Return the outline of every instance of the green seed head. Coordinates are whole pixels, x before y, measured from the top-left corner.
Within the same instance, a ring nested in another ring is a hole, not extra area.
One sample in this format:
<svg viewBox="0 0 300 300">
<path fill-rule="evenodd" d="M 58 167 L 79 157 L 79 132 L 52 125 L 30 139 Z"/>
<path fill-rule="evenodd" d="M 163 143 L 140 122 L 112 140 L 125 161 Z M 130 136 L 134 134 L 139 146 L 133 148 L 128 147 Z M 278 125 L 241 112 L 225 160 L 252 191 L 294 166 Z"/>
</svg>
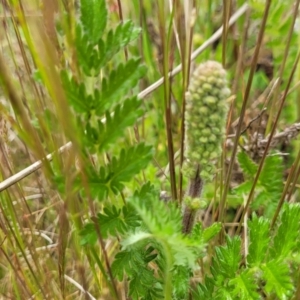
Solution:
<svg viewBox="0 0 300 300">
<path fill-rule="evenodd" d="M 186 126 L 185 142 L 186 148 L 186 159 L 183 171 L 190 178 L 195 178 L 198 166 L 200 166 L 200 175 L 202 179 L 207 180 L 211 179 L 215 171 L 214 167 L 215 159 L 219 157 L 221 150 L 221 145 L 223 138 L 228 107 L 228 103 L 226 101 L 230 95 L 230 91 L 227 85 L 226 73 L 221 64 L 213 61 L 209 61 L 202 64 L 196 69 L 191 78 L 189 89 L 186 96 L 186 116 L 185 114 Z"/>
</svg>

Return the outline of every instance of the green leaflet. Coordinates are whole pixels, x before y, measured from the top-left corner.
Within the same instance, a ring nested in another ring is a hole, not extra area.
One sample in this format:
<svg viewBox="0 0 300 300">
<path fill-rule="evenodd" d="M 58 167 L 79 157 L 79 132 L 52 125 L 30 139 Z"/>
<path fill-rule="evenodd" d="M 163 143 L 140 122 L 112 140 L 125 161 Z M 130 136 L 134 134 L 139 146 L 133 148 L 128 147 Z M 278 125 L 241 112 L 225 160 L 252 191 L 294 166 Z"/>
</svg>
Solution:
<svg viewBox="0 0 300 300">
<path fill-rule="evenodd" d="M 248 155 L 244 152 L 239 152 L 237 156 L 238 161 L 244 173 L 248 175 L 248 176 L 252 178 L 254 177 L 256 173 L 258 168 L 257 166 Z"/>
<path fill-rule="evenodd" d="M 233 287 L 232 296 L 237 297 L 233 299 L 249 300 L 252 299 L 254 300 L 257 299 L 261 299 L 260 295 L 257 292 L 257 286 L 252 273 L 248 270 L 244 270 L 239 274 L 234 278 L 235 279 L 230 280 L 229 285 Z"/>
<path fill-rule="evenodd" d="M 126 21 L 118 25 L 114 31 L 110 30 L 107 34 L 105 40 L 97 31 L 97 38 L 99 34 L 99 40 L 94 40 L 93 35 L 89 35 L 79 24 L 76 27 L 76 39 L 75 39 L 77 58 L 79 63 L 84 73 L 88 76 L 93 76 L 95 77 L 99 75 L 101 68 L 105 67 L 107 64 L 120 50 L 138 37 L 140 33 L 140 29 L 135 27 L 132 21 Z"/>
<path fill-rule="evenodd" d="M 92 96 L 87 93 L 85 85 L 82 83 L 77 83 L 73 77 L 70 77 L 66 70 L 61 71 L 61 78 L 64 89 L 66 93 L 67 98 L 69 102 L 77 113 L 89 113 L 93 108 L 94 104 L 94 100 Z"/>
<path fill-rule="evenodd" d="M 100 200 L 100 201 L 105 199 L 111 190 L 114 194 L 117 194 L 123 190 L 125 182 L 129 182 L 133 177 L 145 168 L 152 158 L 152 148 L 141 143 L 136 146 L 129 147 L 128 149 L 122 149 L 120 153 L 119 157 L 113 157 L 110 162 L 106 166 L 102 166 L 98 172 L 92 169 L 90 170 L 89 175 L 89 182 L 91 190 L 92 195 Z"/>
<path fill-rule="evenodd" d="M 98 46 L 99 54 L 98 67 L 102 67 L 106 65 L 116 53 L 118 53 L 122 48 L 126 46 L 131 42 L 135 40 L 139 35 L 141 31 L 140 29 L 135 27 L 132 21 L 128 20 L 123 23 L 119 24 L 114 31 L 110 30 L 107 34 L 106 40 L 102 39 L 99 41 Z"/>
<path fill-rule="evenodd" d="M 283 169 L 282 160 L 280 156 L 276 155 L 270 155 L 266 159 L 255 188 L 255 195 L 251 205 L 252 209 L 257 209 L 263 207 L 266 215 L 270 218 L 273 214 L 275 210 L 277 202 L 280 197 L 281 193 L 283 189 L 283 177 L 282 179 Z M 248 176 L 247 180 L 238 186 L 233 190 L 235 194 L 242 196 L 249 194 L 253 184 L 253 179 L 257 171 L 257 165 L 248 157 L 246 153 L 239 153 L 238 156 L 239 163 L 242 169 L 244 174 Z M 240 199 L 241 203 L 243 201 L 241 197 Z"/>
<path fill-rule="evenodd" d="M 277 258 L 283 257 L 288 259 L 292 252 L 298 249 L 299 238 L 300 224 L 300 204 L 293 204 L 291 205 L 285 204 L 279 220 L 279 225 L 276 233 L 274 239 L 273 248 L 272 246 L 271 253 L 272 257 Z"/>
<path fill-rule="evenodd" d="M 111 108 L 112 105 L 124 97 L 137 84 L 139 79 L 144 75 L 146 71 L 145 67 L 141 65 L 140 59 L 132 59 L 124 64 L 121 64 L 114 70 L 110 73 L 108 78 L 103 78 L 101 85 L 101 90 L 95 90 L 95 101 L 96 105 L 95 109 L 96 115 L 100 116 L 103 115 L 104 111 Z"/>
<path fill-rule="evenodd" d="M 140 220 L 131 207 L 124 206 L 122 209 L 118 209 L 114 206 L 110 207 L 112 208 L 105 207 L 103 213 L 98 213 L 94 219 L 94 223 L 90 223 L 86 224 L 80 233 L 81 237 L 81 245 L 91 244 L 91 245 L 95 243 L 97 239 L 97 230 L 95 226 L 95 222 L 100 232 L 102 237 L 106 239 L 109 235 L 112 236 L 117 236 L 137 227 L 140 225 Z"/>
<path fill-rule="evenodd" d="M 154 271 L 149 268 L 149 263 L 153 261 L 157 258 L 156 254 L 154 255 L 150 252 L 154 249 L 150 247 L 145 249 L 143 245 L 138 245 L 129 249 L 120 251 L 115 257 L 111 267 L 114 275 L 119 281 L 123 280 L 125 273 L 129 278 L 129 293 L 134 299 L 138 299 L 143 296 L 146 297 L 152 297 L 150 299 L 163 299 L 162 292 L 162 288 L 160 283 L 158 279 L 154 275 Z"/>
<path fill-rule="evenodd" d="M 250 266 L 259 266 L 265 259 L 269 245 L 270 241 L 270 222 L 263 218 L 259 218 L 253 213 L 252 219 L 249 223 L 249 236 L 250 238 L 249 253 L 247 257 L 247 261 Z"/>
<path fill-rule="evenodd" d="M 284 264 L 278 261 L 273 260 L 268 262 L 262 266 L 263 273 L 263 277 L 266 282 L 265 290 L 270 294 L 276 293 L 275 294 L 280 298 L 278 299 L 283 299 L 287 296 L 291 295 L 291 294 L 293 287 L 290 276 L 289 275 L 289 269 L 287 264 Z"/>
<path fill-rule="evenodd" d="M 97 44 L 100 39 L 101 38 L 106 27 L 107 20 L 107 16 L 106 1 L 104 0 L 81 0 L 80 11 L 81 9 L 81 16 L 80 18 L 84 31 L 89 38 L 89 42 L 93 45 Z"/>
</svg>

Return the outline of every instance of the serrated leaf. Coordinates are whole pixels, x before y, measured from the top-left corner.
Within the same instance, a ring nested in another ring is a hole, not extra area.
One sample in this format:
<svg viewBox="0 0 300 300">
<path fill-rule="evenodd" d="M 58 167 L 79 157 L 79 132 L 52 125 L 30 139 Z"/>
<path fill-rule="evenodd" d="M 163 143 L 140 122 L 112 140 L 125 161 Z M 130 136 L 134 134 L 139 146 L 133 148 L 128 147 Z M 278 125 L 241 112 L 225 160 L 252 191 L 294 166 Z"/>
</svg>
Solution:
<svg viewBox="0 0 300 300">
<path fill-rule="evenodd" d="M 273 155 L 275 156 L 270 156 L 266 157 L 265 163 L 259 177 L 259 180 L 260 184 L 266 188 L 268 192 L 281 194 L 283 187 L 283 177 L 282 179 L 283 169 L 282 158 L 277 155 Z"/>
<path fill-rule="evenodd" d="M 254 281 L 253 274 L 250 273 L 249 270 L 244 270 L 234 278 L 229 281 L 229 286 L 233 286 L 232 296 L 238 297 L 235 299 L 246 300 L 251 300 L 260 299 L 260 295 L 257 293 L 256 288 L 257 290 L 257 285 Z"/>
<path fill-rule="evenodd" d="M 148 165 L 152 158 L 152 148 L 141 143 L 136 146 L 129 147 L 128 149 L 122 149 L 119 157 L 113 157 L 108 165 L 101 167 L 99 173 L 98 173 L 91 169 L 89 173 L 89 181 L 92 195 L 100 200 L 106 199 L 105 198 L 111 190 L 115 194 L 117 194 L 123 190 L 125 182 L 128 182 L 136 175 Z"/>
<path fill-rule="evenodd" d="M 168 247 L 164 247 L 164 250 L 168 249 L 168 255 L 172 256 L 175 265 L 184 265 L 193 266 L 195 261 L 202 253 L 204 244 L 200 241 L 182 235 L 181 231 L 182 229 L 180 210 L 172 203 L 167 204 L 164 202 L 159 200 L 158 197 L 153 197 L 149 202 L 144 199 L 138 199 L 137 197 L 129 198 L 129 203 L 133 206 L 142 220 L 145 227 L 152 236 L 152 239 L 163 245 L 168 245 Z"/>
<path fill-rule="evenodd" d="M 272 258 L 280 258 L 278 257 L 286 258 L 290 255 L 292 251 L 296 248 L 299 241 L 300 221 L 300 204 L 286 204 L 283 208 L 283 212 L 280 216 L 279 223 L 280 224 L 274 238 L 274 243 L 271 252 Z"/>
<path fill-rule="evenodd" d="M 168 205 L 163 202 L 159 200 L 158 195 L 157 196 L 147 199 L 135 197 L 129 199 L 129 203 L 133 206 L 143 221 L 150 233 L 156 234 L 162 236 L 162 235 L 169 236 L 175 235 L 181 232 L 182 225 L 181 224 L 181 216 L 180 212 L 177 207 L 172 204 Z"/>
<path fill-rule="evenodd" d="M 138 28 L 136 28 L 131 20 L 128 20 L 122 23 L 121 23 L 116 27 L 115 31 L 111 30 L 107 34 L 106 40 L 102 39 L 98 42 L 99 56 L 99 68 L 103 67 L 110 61 L 112 57 L 124 47 L 128 45 L 131 41 L 135 40 L 139 35 L 141 30 Z"/>
<path fill-rule="evenodd" d="M 212 285 L 208 284 L 207 280 L 205 280 L 205 284 L 198 284 L 197 289 L 194 293 L 193 292 L 194 298 L 192 299 L 202 299 L 213 300 L 214 282 Z M 206 279 L 208 278 L 207 276 Z"/>
<path fill-rule="evenodd" d="M 197 241 L 201 241 L 201 243 L 206 243 L 208 242 L 214 237 L 218 234 L 221 228 L 221 223 L 216 223 L 218 222 L 214 223 L 209 227 L 204 229 L 202 228 L 202 224 L 200 223 L 195 224 L 190 235 L 191 237 L 192 238 Z"/>
<path fill-rule="evenodd" d="M 244 173 L 251 177 L 251 178 L 255 176 L 256 173 L 258 168 L 257 166 L 248 155 L 244 152 L 239 152 L 237 156 L 238 161 Z"/>
<path fill-rule="evenodd" d="M 101 38 L 106 27 L 107 17 L 106 0 L 81 0 L 80 4 L 81 15 L 80 19 L 85 32 L 89 38 L 89 42 L 93 45 L 97 44 L 100 38 Z"/>
<path fill-rule="evenodd" d="M 138 118 L 142 116 L 143 111 L 140 107 L 142 102 L 135 97 L 126 99 L 122 105 L 117 105 L 112 116 L 109 111 L 106 112 L 106 120 L 104 124 L 100 121 L 98 127 L 100 134 L 97 142 L 99 146 L 99 153 L 107 150 L 110 144 L 114 143 L 120 137 L 124 136 L 124 130 L 128 127 L 134 125 Z"/>
<path fill-rule="evenodd" d="M 214 261 L 212 265 L 212 271 L 213 273 L 213 269 L 218 271 L 214 273 L 218 276 L 218 272 L 219 273 L 223 274 L 226 278 L 234 278 L 236 273 L 238 269 L 241 258 L 241 252 L 240 254 L 241 246 L 241 241 L 239 237 L 235 235 L 232 239 L 228 236 L 226 236 L 226 244 L 225 246 L 217 247 L 215 250 L 215 257 Z"/>
<path fill-rule="evenodd" d="M 151 297 L 147 299 L 161 299 L 162 288 L 158 280 L 154 275 L 153 270 L 148 267 L 148 263 L 153 260 L 150 258 L 155 258 L 152 254 L 138 247 L 132 247 L 128 249 L 123 250 L 116 255 L 111 267 L 113 275 L 118 278 L 119 282 L 123 280 L 125 274 L 128 276 L 130 281 L 129 286 L 129 294 L 135 299 L 139 299 L 142 297 Z"/>
<path fill-rule="evenodd" d="M 89 37 L 87 34 L 83 33 L 81 27 L 78 25 L 76 28 L 76 36 L 75 40 L 77 59 L 79 64 L 85 75 L 90 76 L 96 76 L 98 75 L 100 71 L 99 64 L 99 54 L 97 50 L 89 41 Z"/>
<path fill-rule="evenodd" d="M 228 288 L 222 286 L 221 288 L 220 286 L 216 293 L 213 299 L 218 300 L 234 300 L 234 299 L 232 295 L 231 291 L 228 290 Z"/>
<path fill-rule="evenodd" d="M 139 251 L 136 251 L 124 250 L 117 253 L 113 262 L 111 266 L 114 277 L 115 277 L 120 281 L 124 280 L 123 279 L 124 273 L 128 275 L 128 276 L 132 275 L 134 271 L 132 265 L 139 261 L 138 265 L 139 264 L 143 264 L 143 260 L 141 256 Z"/>
<path fill-rule="evenodd" d="M 95 227 L 95 223 L 96 223 L 100 231 L 102 237 L 106 238 L 110 235 L 117 237 L 121 234 L 125 234 L 126 232 L 134 229 L 140 226 L 140 220 L 133 209 L 126 206 L 121 209 L 117 209 L 114 205 L 111 208 L 105 207 L 102 213 L 98 213 L 96 217 L 93 219 L 94 223 L 87 223 L 81 231 L 80 233 L 81 239 L 81 245 L 92 244 L 96 243 L 97 237 L 97 230 Z"/>
<path fill-rule="evenodd" d="M 173 293 L 173 299 L 186 299 L 187 296 L 189 291 L 190 278 L 192 274 L 191 270 L 185 266 L 175 266 L 172 271 L 173 277 L 172 275 Z"/>
<path fill-rule="evenodd" d="M 61 78 L 64 89 L 66 91 L 66 95 L 69 102 L 78 113 L 89 113 L 91 109 L 92 109 L 94 104 L 92 96 L 87 94 L 85 87 L 86 86 L 82 83 L 80 84 L 75 81 L 74 78 L 70 78 L 65 70 L 64 69 L 61 73 Z"/>
<path fill-rule="evenodd" d="M 110 209 L 106 206 L 103 211 L 103 213 L 98 213 L 96 219 L 95 217 L 94 222 L 97 222 L 101 231 L 103 238 L 107 238 L 109 234 L 113 236 L 117 236 L 118 233 L 124 233 L 126 230 L 126 225 L 122 218 L 121 214 L 121 210 L 116 208 L 114 205 Z"/>
<path fill-rule="evenodd" d="M 97 234 L 95 229 L 95 225 L 91 223 L 89 223 L 84 226 L 84 227 L 80 232 L 81 239 L 80 240 L 80 244 L 83 245 L 92 245 L 96 243 L 97 239 Z"/>
<path fill-rule="evenodd" d="M 211 227 L 206 228 L 203 232 L 203 239 L 205 243 L 206 243 L 216 236 L 220 231 L 222 226 L 221 223 L 215 223 L 210 226 Z"/>
<path fill-rule="evenodd" d="M 96 109 L 95 107 L 96 114 L 101 116 L 105 110 L 109 110 L 113 104 L 119 101 L 133 88 L 135 87 L 141 77 L 145 74 L 146 70 L 145 66 L 141 65 L 140 59 L 131 59 L 124 65 L 120 64 L 117 69 L 111 72 L 108 79 L 104 78 L 102 82 L 101 89 L 100 93 L 96 93 L 96 95 L 99 95 L 100 99 L 95 98 L 96 104 Z"/>
<path fill-rule="evenodd" d="M 283 299 L 290 294 L 293 288 L 293 287 L 289 274 L 289 270 L 287 265 L 277 261 L 272 260 L 268 262 L 264 265 L 262 267 L 263 272 L 263 276 L 266 282 L 265 290 L 269 293 L 275 292 L 279 299 Z"/>
<path fill-rule="evenodd" d="M 233 189 L 233 192 L 236 194 L 241 196 L 249 194 L 250 191 L 253 184 L 254 183 L 250 181 L 246 181 L 244 182 Z"/>
<path fill-rule="evenodd" d="M 270 240 L 270 222 L 262 217 L 258 218 L 254 213 L 252 219 L 249 223 L 249 239 L 250 237 L 249 253 L 247 257 L 247 262 L 252 266 L 259 266 L 264 260 L 266 255 Z"/>
</svg>

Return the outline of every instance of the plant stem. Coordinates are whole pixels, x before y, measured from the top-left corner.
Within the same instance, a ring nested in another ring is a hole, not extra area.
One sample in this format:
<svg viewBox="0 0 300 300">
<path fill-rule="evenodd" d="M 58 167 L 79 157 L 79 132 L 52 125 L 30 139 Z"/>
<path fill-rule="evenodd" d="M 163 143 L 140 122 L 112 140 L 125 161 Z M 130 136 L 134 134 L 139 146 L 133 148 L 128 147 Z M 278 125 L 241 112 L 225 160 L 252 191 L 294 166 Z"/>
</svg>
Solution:
<svg viewBox="0 0 300 300">
<path fill-rule="evenodd" d="M 187 195 L 188 196 L 193 199 L 198 198 L 200 197 L 203 189 L 203 181 L 200 176 L 199 165 L 197 171 L 195 178 L 191 179 L 190 179 L 188 192 Z M 190 233 L 193 227 L 194 222 L 197 212 L 197 210 L 187 205 L 184 209 L 183 218 L 183 227 L 182 231 L 185 235 L 186 234 Z"/>
</svg>

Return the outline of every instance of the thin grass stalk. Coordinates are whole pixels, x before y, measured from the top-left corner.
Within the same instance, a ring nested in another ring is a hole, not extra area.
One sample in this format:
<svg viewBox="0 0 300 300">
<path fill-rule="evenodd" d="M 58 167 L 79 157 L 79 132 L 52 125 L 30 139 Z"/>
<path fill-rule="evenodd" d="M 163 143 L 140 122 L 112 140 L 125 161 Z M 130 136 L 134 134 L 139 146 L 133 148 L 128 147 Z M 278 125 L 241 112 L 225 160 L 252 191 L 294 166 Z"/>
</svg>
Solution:
<svg viewBox="0 0 300 300">
<path fill-rule="evenodd" d="M 23 257 L 26 264 L 29 270 L 33 277 L 35 284 L 42 293 L 46 300 L 46 293 L 42 287 L 40 278 L 37 278 L 42 274 L 36 274 L 31 265 L 24 250 L 23 246 L 21 243 L 22 240 L 18 234 L 18 230 L 14 230 L 9 221 L 6 217 L 7 216 L 3 215 L 4 218 L 8 227 L 8 232 L 12 235 L 17 246 L 20 251 L 22 257 Z M 13 248 L 13 242 L 10 238 L 10 241 Z M 18 270 L 22 270 L 23 269 L 19 266 Z M 37 265 L 36 267 L 38 267 L 35 269 L 40 270 Z M 38 262 L 34 261 L 35 264 Z M 25 275 L 24 278 L 27 278 Z M 16 225 L 15 228 L 17 228 Z M 16 258 L 17 260 L 19 259 L 17 258 Z"/>
<path fill-rule="evenodd" d="M 224 29 L 222 25 L 208 40 L 207 40 L 198 48 L 192 53 L 190 60 L 193 61 L 205 50 L 209 47 L 221 37 Z M 165 78 L 163 77 L 157 81 L 143 91 L 138 94 L 139 99 L 140 98 L 144 98 L 154 91 L 155 90 L 164 83 Z M 248 4 L 244 4 L 235 14 L 233 14 L 229 21 L 229 22 L 228 26 L 232 26 L 249 8 Z M 180 64 L 170 72 L 169 72 L 168 76 L 171 78 L 175 76 L 177 74 L 182 71 L 182 65 Z"/>
<path fill-rule="evenodd" d="M 31 296 L 30 290 L 29 292 L 28 287 L 26 283 L 26 282 L 22 279 L 24 278 L 26 279 L 26 275 L 25 277 L 23 276 L 23 278 L 20 275 L 21 272 L 18 270 L 22 270 L 21 269 L 19 262 L 17 267 L 14 261 L 14 263 L 13 263 L 8 255 L 4 250 L 2 246 L 1 245 L 0 250 L 8 262 L 14 272 L 15 275 L 18 280 L 20 281 L 21 285 L 21 286 L 26 293 L 28 298 L 29 297 Z M 16 290 L 19 291 L 19 289 Z M 22 274 L 23 275 L 23 272 Z"/>
<path fill-rule="evenodd" d="M 96 231 L 98 239 L 102 252 L 104 259 L 105 264 L 109 277 L 112 289 L 113 295 L 115 299 L 120 299 L 118 293 L 117 287 L 116 286 L 115 279 L 113 276 L 110 264 L 109 259 L 107 252 L 105 248 L 105 244 L 103 238 L 101 234 L 100 228 L 100 224 L 99 223 L 95 217 L 92 217 Z"/>
<path fill-rule="evenodd" d="M 294 32 L 295 24 L 296 20 L 298 17 L 298 12 L 299 8 L 300 0 L 297 0 L 293 12 L 293 18 L 292 23 L 289 29 L 287 40 L 282 62 L 281 61 L 278 77 L 280 81 L 281 82 L 286 63 L 288 56 L 290 48 L 292 36 Z M 275 90 L 274 93 L 274 100 L 272 103 L 271 109 L 270 109 L 268 121 L 266 129 L 266 134 L 268 134 L 271 130 L 272 123 L 273 121 L 273 117 L 274 115 L 277 110 L 277 100 L 279 97 L 280 85 L 278 85 Z"/>
<path fill-rule="evenodd" d="M 291 73 L 289 78 L 288 83 L 281 101 L 279 106 L 277 115 L 273 125 L 272 130 L 269 136 L 268 142 L 266 146 L 256 174 L 253 183 L 251 190 L 248 197 L 246 205 L 244 209 L 241 217 L 239 226 L 237 229 L 236 235 L 237 233 L 238 235 L 241 229 L 241 224 L 245 214 L 246 213 L 253 198 L 256 184 L 258 180 L 260 173 L 261 173 L 264 162 L 267 156 L 272 139 L 275 133 L 276 127 L 279 120 L 280 115 L 284 105 L 288 91 L 290 86 L 295 72 L 300 58 L 300 52 L 299 52 L 296 59 Z"/>
<path fill-rule="evenodd" d="M 237 153 L 238 139 L 241 131 L 243 120 L 245 113 L 250 94 L 250 91 L 255 71 L 256 71 L 256 66 L 258 58 L 260 48 L 262 44 L 264 33 L 269 12 L 272 0 L 268 0 L 266 3 L 263 17 L 258 37 L 258 41 L 255 50 L 251 66 L 249 78 L 246 88 L 242 106 L 240 114 L 239 122 L 237 126 L 236 138 L 235 139 L 232 151 L 232 153 L 228 169 L 224 187 L 222 198 L 219 205 L 219 210 L 218 221 L 223 221 L 224 215 L 225 204 L 226 200 L 232 172 L 236 154 Z"/>
<path fill-rule="evenodd" d="M 192 39 L 194 31 L 194 25 L 187 21 L 186 22 L 185 35 L 188 39 L 181 44 L 182 62 L 181 61 L 182 67 L 182 81 L 183 85 L 182 92 L 181 123 L 180 131 L 181 135 L 180 146 L 180 171 L 184 161 L 184 156 L 185 124 L 185 118 L 186 92 L 188 88 L 190 75 L 191 65 Z M 181 206 L 183 197 L 183 175 L 181 171 L 179 173 L 179 196 L 178 198 L 179 206 Z M 192 12 L 195 8 L 196 11 L 196 1 L 194 0 L 192 6 Z M 180 36 L 182 32 L 179 30 Z M 182 36 L 179 40 L 182 41 Z"/>
<path fill-rule="evenodd" d="M 298 176 L 294 176 L 298 167 L 300 171 L 299 165 L 300 159 L 300 152 L 299 150 L 296 158 L 291 168 L 282 193 L 272 220 L 271 225 L 271 229 L 275 228 L 274 227 L 279 214 L 285 199 L 291 186 L 291 182 L 293 185 L 289 195 L 291 195 L 292 190 L 295 185 L 297 181 Z M 292 182 L 293 179 L 293 184 Z"/>
<path fill-rule="evenodd" d="M 165 114 L 166 130 L 167 138 L 167 142 L 169 165 L 170 169 L 169 174 L 170 174 L 171 192 L 172 198 L 174 202 L 177 198 L 176 179 L 174 156 L 174 152 L 172 132 L 172 125 L 171 102 L 171 84 L 169 75 L 169 59 L 171 54 L 170 50 L 172 34 L 172 24 L 174 16 L 174 8 L 171 13 L 170 20 L 168 26 L 168 32 L 166 37 L 165 26 L 166 21 L 165 18 L 165 10 L 163 2 L 157 1 L 160 33 L 162 43 L 163 57 L 163 64 L 164 86 L 164 92 Z"/>
<path fill-rule="evenodd" d="M 231 5 L 231 0 L 223 0 L 223 27 L 224 29 L 222 35 L 222 64 L 225 69 L 226 65 L 226 50 L 228 34 L 228 30 L 229 28 L 228 23 L 230 15 Z"/>
<path fill-rule="evenodd" d="M 297 186 L 297 182 L 299 178 L 300 174 L 300 166 L 299 164 L 297 172 L 293 179 L 292 185 L 288 194 L 287 202 L 290 202 L 291 200 L 292 195 L 295 193 L 295 190 Z"/>
<path fill-rule="evenodd" d="M 251 10 L 247 10 L 245 18 L 245 23 L 243 28 L 243 32 L 241 45 L 236 68 L 235 72 L 235 76 L 233 80 L 232 91 L 232 95 L 236 95 L 238 90 L 239 84 L 239 79 L 241 75 L 243 67 L 243 63 L 244 53 L 245 52 L 249 26 L 250 26 L 250 22 Z M 223 149 L 221 159 L 221 166 L 220 177 L 220 202 L 222 201 L 223 193 L 223 186 L 225 170 L 225 162 L 227 155 L 226 146 L 226 142 L 232 122 L 232 118 L 234 114 L 234 109 L 235 99 L 230 104 L 227 121 L 226 127 L 226 131 L 225 140 L 223 144 Z M 226 212 L 226 207 L 224 207 L 224 216 Z M 217 179 L 216 181 L 216 189 L 217 187 Z"/>
</svg>

